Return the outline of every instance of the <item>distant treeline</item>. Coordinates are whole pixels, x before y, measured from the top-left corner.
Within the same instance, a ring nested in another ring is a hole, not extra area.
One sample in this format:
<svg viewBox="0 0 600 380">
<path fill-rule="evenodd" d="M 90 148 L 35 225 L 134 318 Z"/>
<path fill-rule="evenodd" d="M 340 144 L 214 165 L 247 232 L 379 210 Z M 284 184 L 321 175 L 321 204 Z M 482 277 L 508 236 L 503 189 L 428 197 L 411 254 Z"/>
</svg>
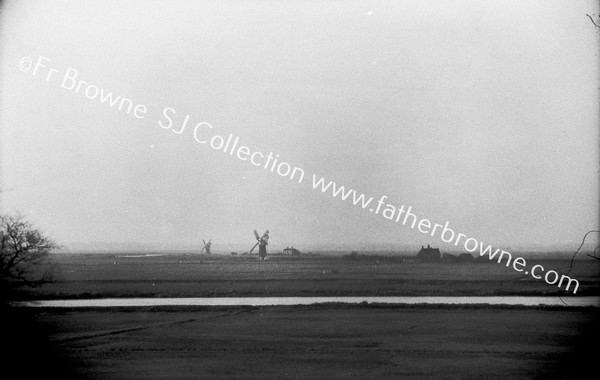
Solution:
<svg viewBox="0 0 600 380">
<path fill-rule="evenodd" d="M 375 254 L 363 254 L 353 251 L 352 252 L 343 256 L 345 259 L 361 261 L 371 261 L 404 262 L 433 262 L 431 261 L 423 260 L 416 256 L 385 255 Z M 443 254 L 440 259 L 434 262 L 447 263 L 465 263 L 472 262 L 479 263 L 490 262 L 486 257 L 475 257 L 469 253 L 463 253 L 458 255 L 450 254 Z"/>
</svg>

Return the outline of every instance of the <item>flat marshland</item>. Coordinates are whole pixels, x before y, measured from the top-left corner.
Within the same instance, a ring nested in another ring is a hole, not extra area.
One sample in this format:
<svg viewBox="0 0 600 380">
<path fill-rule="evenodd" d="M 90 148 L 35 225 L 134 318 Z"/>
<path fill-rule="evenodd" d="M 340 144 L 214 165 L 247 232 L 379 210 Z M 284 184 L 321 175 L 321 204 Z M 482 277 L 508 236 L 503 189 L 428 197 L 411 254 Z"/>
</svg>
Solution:
<svg viewBox="0 0 600 380">
<path fill-rule="evenodd" d="M 518 295 L 533 296 L 566 294 L 558 288 L 495 262 L 449 263 L 431 263 L 403 262 L 403 257 L 367 255 L 352 259 L 341 256 L 270 256 L 263 262 L 257 260 L 256 256 L 205 256 L 189 254 L 153 255 L 113 254 L 62 254 L 54 256 L 54 282 L 35 289 L 24 289 L 23 298 L 44 298 L 155 297 L 316 296 L 473 296 Z M 570 275 L 581 283 L 576 295 L 600 295 L 599 266 L 597 260 L 575 261 Z M 528 267 L 538 264 L 562 274 L 569 266 L 569 260 L 528 260 Z"/>
<path fill-rule="evenodd" d="M 355 305 L 326 304 L 311 306 L 98 308 L 69 309 L 59 308 L 22 309 L 10 311 L 16 322 L 8 335 L 30 352 L 44 358 L 39 366 L 23 366 L 25 373 L 53 373 L 63 377 L 132 379 L 143 378 L 449 378 L 577 378 L 594 364 L 595 347 L 598 337 L 598 308 L 545 307 L 386 305 L 363 304 Z M 557 295 L 557 288 L 495 263 L 428 264 L 403 261 L 396 257 L 374 256 L 353 260 L 339 256 L 271 257 L 263 263 L 252 257 L 177 255 L 131 257 L 125 254 L 89 254 L 85 255 L 56 255 L 55 283 L 23 291 L 22 298 L 38 299 L 127 297 L 341 296 L 364 295 L 416 296 Z M 592 261 L 577 261 L 570 275 L 580 281 L 579 295 L 598 295 L 598 266 Z M 548 270 L 564 271 L 569 261 L 548 260 L 540 263 Z"/>
</svg>

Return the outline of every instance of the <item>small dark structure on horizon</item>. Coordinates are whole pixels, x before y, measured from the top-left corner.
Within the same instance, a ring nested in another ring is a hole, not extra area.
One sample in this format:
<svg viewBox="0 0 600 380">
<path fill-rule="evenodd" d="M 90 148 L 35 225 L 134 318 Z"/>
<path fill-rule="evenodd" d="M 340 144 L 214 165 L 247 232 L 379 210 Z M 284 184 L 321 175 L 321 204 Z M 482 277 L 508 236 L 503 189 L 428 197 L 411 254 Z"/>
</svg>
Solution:
<svg viewBox="0 0 600 380">
<path fill-rule="evenodd" d="M 462 253 L 457 256 L 452 254 L 443 254 L 442 257 L 442 261 L 446 263 L 468 263 L 473 261 L 474 260 L 473 256 L 469 253 Z"/>
<path fill-rule="evenodd" d="M 461 262 L 472 262 L 474 259 L 473 255 L 469 253 L 461 253 L 458 257 L 458 261 Z"/>
<path fill-rule="evenodd" d="M 283 254 L 292 255 L 300 255 L 301 253 L 300 251 L 296 249 L 292 246 L 293 247 L 287 247 L 283 250 Z"/>
<path fill-rule="evenodd" d="M 439 249 L 440 248 L 432 248 L 429 244 L 426 249 L 423 245 L 421 249 L 417 254 L 417 257 L 420 261 L 425 262 L 440 262 L 441 260 L 441 253 Z"/>
<path fill-rule="evenodd" d="M 442 256 L 442 261 L 446 262 L 447 263 L 457 263 L 459 260 L 457 256 L 450 254 L 445 254 L 443 255 Z"/>
</svg>

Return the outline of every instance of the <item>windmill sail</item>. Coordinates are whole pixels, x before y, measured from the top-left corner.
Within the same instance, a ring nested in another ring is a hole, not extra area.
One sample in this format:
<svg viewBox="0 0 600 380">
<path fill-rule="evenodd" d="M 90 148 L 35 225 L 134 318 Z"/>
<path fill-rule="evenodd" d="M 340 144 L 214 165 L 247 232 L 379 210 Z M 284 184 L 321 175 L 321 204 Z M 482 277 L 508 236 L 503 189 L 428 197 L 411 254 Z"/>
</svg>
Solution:
<svg viewBox="0 0 600 380">
<path fill-rule="evenodd" d="M 258 241 L 252 248 L 249 252 L 250 253 L 254 252 L 253 251 L 256 247 L 257 245 L 258 247 L 259 243 Z"/>
<path fill-rule="evenodd" d="M 204 245 L 200 252 L 201 254 L 206 251 L 206 254 L 210 255 L 211 253 L 210 249 L 211 247 L 211 243 L 212 239 L 209 239 L 208 243 L 204 240 L 206 239 L 202 239 L 202 241 Z"/>
</svg>

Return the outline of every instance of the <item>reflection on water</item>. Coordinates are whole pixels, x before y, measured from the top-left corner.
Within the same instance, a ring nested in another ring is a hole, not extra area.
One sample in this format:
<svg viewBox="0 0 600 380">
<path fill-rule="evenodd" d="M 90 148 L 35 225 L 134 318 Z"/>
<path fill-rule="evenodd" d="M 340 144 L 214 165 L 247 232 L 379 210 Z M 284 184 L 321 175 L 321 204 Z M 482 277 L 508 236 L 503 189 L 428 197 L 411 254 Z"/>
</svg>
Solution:
<svg viewBox="0 0 600 380">
<path fill-rule="evenodd" d="M 210 298 L 121 298 L 35 301 L 19 302 L 17 306 L 36 307 L 102 307 L 155 306 L 262 306 L 307 305 L 327 303 L 345 303 L 352 304 L 365 303 L 406 304 L 464 304 L 468 305 L 479 304 L 536 306 L 540 305 L 577 307 L 600 306 L 600 297 L 565 297 L 561 298 L 555 297 L 492 296 L 488 297 L 367 297 L 232 297 Z"/>
</svg>

